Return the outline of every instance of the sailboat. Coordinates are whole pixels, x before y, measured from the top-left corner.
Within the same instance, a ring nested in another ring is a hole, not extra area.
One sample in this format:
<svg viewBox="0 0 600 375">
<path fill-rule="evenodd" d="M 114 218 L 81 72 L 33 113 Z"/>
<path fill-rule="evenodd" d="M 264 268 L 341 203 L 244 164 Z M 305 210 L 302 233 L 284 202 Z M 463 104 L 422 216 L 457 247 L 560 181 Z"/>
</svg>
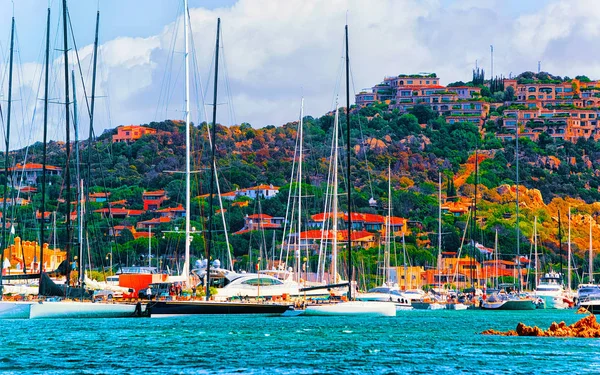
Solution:
<svg viewBox="0 0 600 375">
<path fill-rule="evenodd" d="M 346 65 L 346 115 L 347 125 L 346 129 L 347 163 L 347 181 L 348 185 L 347 194 L 348 218 L 347 235 L 347 244 L 348 258 L 347 262 L 348 288 L 348 292 L 347 301 L 332 304 L 308 305 L 302 314 L 309 316 L 342 316 L 346 315 L 353 316 L 359 315 L 376 316 L 396 316 L 396 305 L 391 302 L 356 301 L 352 297 L 353 288 L 352 279 L 352 238 L 351 234 L 352 226 L 350 163 L 350 111 L 349 88 L 349 67 L 348 44 L 348 27 L 346 24 L 345 29 Z M 338 234 L 334 232 L 334 237 Z M 334 270 L 334 275 L 337 271 L 338 270 Z M 337 194 L 336 190 L 333 194 Z M 333 220 L 337 220 L 336 216 Z M 335 169 L 337 172 L 337 165 Z"/>
<path fill-rule="evenodd" d="M 410 299 L 404 296 L 397 284 L 393 285 L 390 275 L 391 242 L 392 238 L 391 221 L 392 206 L 391 183 L 391 167 L 388 163 L 388 214 L 386 218 L 385 233 L 385 239 L 383 283 L 379 286 L 371 289 L 364 293 L 359 293 L 356 299 L 360 301 L 368 301 L 391 302 L 395 304 L 397 311 L 409 310 L 413 309 Z"/>
<path fill-rule="evenodd" d="M 136 313 L 141 312 L 141 304 L 122 304 L 94 303 L 90 301 L 61 301 L 39 300 L 41 301 L 13 302 L 0 302 L 0 318 L 51 318 L 74 317 L 113 317 L 132 316 Z M 47 118 L 48 95 L 49 52 L 50 12 L 50 7 L 48 13 L 46 45 L 46 66 L 44 110 L 44 145 L 42 187 L 42 214 L 45 209 L 45 182 Z M 67 139 L 66 144 L 68 161 L 70 156 L 69 125 L 70 114 L 69 109 L 68 60 L 67 11 L 66 0 L 62 1 L 63 10 L 64 55 L 65 63 L 65 71 L 66 119 Z M 40 296 L 44 295 L 46 290 L 51 289 L 52 280 L 44 273 L 44 261 L 43 250 L 44 246 L 40 246 L 40 274 L 25 275 L 23 276 L 38 278 L 39 282 L 38 292 Z M 68 287 L 68 270 L 67 273 L 67 282 L 62 292 L 66 296 L 75 289 Z M 67 213 L 67 232 L 69 238 L 70 226 L 70 206 Z M 43 243 L 44 237 L 42 223 L 40 231 L 40 238 Z M 67 188 L 67 204 L 70 204 L 69 188 Z M 67 166 L 66 180 L 69 185 L 69 175 Z M 96 48 L 97 42 L 98 25 L 96 25 Z M 77 297 L 82 297 L 82 294 L 77 293 Z M 67 255 L 69 252 L 69 247 L 67 243 Z M 99 22 L 99 12 L 97 19 Z"/>
<path fill-rule="evenodd" d="M 208 213 L 209 219 L 207 236 L 206 259 L 204 274 L 206 293 L 206 301 L 158 301 L 147 303 L 146 312 L 150 317 L 180 315 L 219 314 L 247 314 L 280 315 L 288 309 L 288 305 L 272 303 L 216 301 L 211 300 L 210 291 L 211 279 L 213 275 L 210 261 L 212 241 L 212 219 L 214 211 L 212 206 L 215 176 L 216 125 L 217 92 L 218 84 L 219 42 L 220 32 L 220 17 L 217 23 L 215 55 L 214 98 L 213 104 L 210 182 L 209 202 L 210 206 Z M 186 213 L 190 212 L 190 121 L 189 98 L 189 59 L 188 46 L 189 42 L 188 11 L 188 1 L 184 0 L 185 85 L 186 125 Z M 190 254 L 189 241 L 185 240 L 185 263 L 180 278 L 182 282 L 189 283 L 189 272 Z M 257 278 L 257 291 L 260 290 L 261 278 L 265 284 L 267 279 L 276 279 L 268 275 L 259 276 Z M 185 235 L 188 240 L 190 233 L 190 215 L 186 214 Z"/>
<path fill-rule="evenodd" d="M 537 308 L 536 302 L 533 298 L 520 296 L 521 286 L 520 249 L 520 238 L 519 215 L 519 163 L 518 150 L 519 128 L 517 125 L 516 134 L 516 148 L 515 152 L 516 166 L 516 222 L 517 244 L 517 263 L 518 267 L 517 284 L 517 291 L 510 293 L 498 292 L 489 296 L 486 300 L 481 302 L 481 308 L 489 310 L 533 310 Z"/>
</svg>

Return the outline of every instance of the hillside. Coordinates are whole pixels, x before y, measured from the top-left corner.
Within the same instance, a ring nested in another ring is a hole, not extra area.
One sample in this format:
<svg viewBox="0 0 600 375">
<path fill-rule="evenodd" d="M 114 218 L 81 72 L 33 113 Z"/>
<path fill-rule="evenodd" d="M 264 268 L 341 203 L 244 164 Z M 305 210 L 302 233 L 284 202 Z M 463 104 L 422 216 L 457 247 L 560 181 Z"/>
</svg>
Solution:
<svg viewBox="0 0 600 375">
<path fill-rule="evenodd" d="M 472 237 L 492 248 L 495 231 L 500 233 L 500 253 L 509 260 L 516 252 L 515 209 L 515 140 L 502 141 L 492 132 L 479 131 L 478 126 L 468 123 L 449 123 L 432 111 L 417 107 L 406 114 L 388 110 L 386 104 L 381 104 L 353 109 L 351 119 L 352 133 L 351 178 L 354 191 L 353 210 L 361 212 L 382 213 L 387 201 L 387 165 L 392 165 L 393 215 L 408 218 L 412 235 L 407 238 L 410 264 L 429 266 L 434 262 L 437 225 L 437 181 L 439 171 L 443 176 L 443 196 L 470 204 L 475 192 L 474 151 L 479 146 L 478 227 Z M 596 141 L 581 139 L 575 143 L 543 137 L 537 142 L 521 138 L 519 148 L 521 192 L 521 254 L 530 254 L 534 215 L 538 217 L 540 239 L 547 264 L 559 264 L 558 213 L 560 208 L 562 225 L 563 261 L 566 265 L 567 213 L 570 205 L 572 213 L 572 240 L 579 270 L 587 268 L 588 229 L 591 216 L 593 225 L 594 248 L 600 248 L 600 229 L 596 222 L 600 209 L 600 147 Z M 126 200 L 127 209 L 143 209 L 142 191 L 165 190 L 168 198 L 162 206 L 171 208 L 183 202 L 183 176 L 169 171 L 182 171 L 184 167 L 184 124 L 180 121 L 163 121 L 146 125 L 158 131 L 131 143 L 111 143 L 116 130 L 107 131 L 95 140 L 91 156 L 91 192 L 111 192 L 110 201 Z M 244 207 L 225 200 L 226 215 L 230 233 L 243 228 L 245 215 L 262 212 L 273 216 L 285 216 L 298 123 L 289 123 L 278 127 L 271 126 L 256 130 L 249 124 L 217 128 L 217 160 L 220 171 L 221 190 L 225 192 L 262 184 L 280 186 L 279 195 L 258 204 L 254 200 Z M 322 211 L 333 125 L 333 114 L 327 114 L 319 118 L 305 117 L 305 185 L 311 198 L 304 203 L 308 216 Z M 208 150 L 205 123 L 193 127 L 193 169 L 202 171 L 193 177 L 192 197 L 208 191 Z M 457 251 L 468 217 L 444 215 L 442 248 L 446 251 Z M 117 225 L 135 225 L 136 221 L 131 218 L 102 221 L 98 214 L 88 213 L 91 230 L 100 240 L 95 245 L 106 248 L 111 240 L 108 228 Z M 121 263 L 130 263 L 147 252 L 147 239 L 136 239 L 123 235 L 118 239 Z M 260 235 L 250 233 L 231 237 L 234 254 L 243 265 L 249 249 L 258 250 Z M 20 207 L 15 212 L 22 238 L 33 237 L 37 227 L 30 207 Z M 194 227 L 203 228 L 208 206 L 204 199 L 194 199 L 191 215 Z M 176 255 L 182 248 L 181 240 L 167 233 L 168 242 L 153 238 L 155 249 Z M 61 177 L 53 177 L 53 184 L 49 188 L 49 211 L 54 210 L 65 192 Z M 64 167 L 64 143 L 49 144 L 49 164 Z M 28 162 L 41 162 L 41 145 L 37 144 L 29 150 Z M 203 253 L 203 237 L 196 233 L 192 249 L 197 256 Z M 218 236 L 217 255 L 224 259 L 224 239 L 221 231 Z M 23 160 L 24 149 L 12 154 L 13 160 Z M 177 221 L 153 229 L 170 231 Z M 156 215 L 146 211 L 139 220 L 148 220 Z M 372 197 L 379 202 L 379 207 L 370 207 L 368 201 Z M 82 159 L 87 160 L 86 144 L 82 144 Z M 39 195 L 34 195 L 31 204 L 39 206 Z M 266 233 L 266 241 L 270 250 L 271 234 Z M 93 208 L 98 209 L 107 205 L 94 202 Z M 275 241 L 282 241 L 279 230 Z M 345 114 L 341 114 L 341 123 L 345 122 Z M 343 200 L 341 210 L 347 209 Z M 58 209 L 65 214 L 64 205 Z M 97 262 L 106 262 L 102 256 Z"/>
</svg>

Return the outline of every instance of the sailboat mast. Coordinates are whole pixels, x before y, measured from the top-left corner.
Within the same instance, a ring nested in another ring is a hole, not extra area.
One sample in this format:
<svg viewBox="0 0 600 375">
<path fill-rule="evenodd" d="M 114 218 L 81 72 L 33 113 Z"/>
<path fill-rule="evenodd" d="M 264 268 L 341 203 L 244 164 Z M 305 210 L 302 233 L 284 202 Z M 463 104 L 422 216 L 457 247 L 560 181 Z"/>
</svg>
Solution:
<svg viewBox="0 0 600 375">
<path fill-rule="evenodd" d="M 185 254 L 184 259 L 185 261 L 182 274 L 187 284 L 189 277 L 190 249 L 190 215 L 191 185 L 190 176 L 191 170 L 190 154 L 191 150 L 190 129 L 189 81 L 189 43 L 188 8 L 188 0 L 184 0 L 184 40 L 185 48 L 184 52 L 185 66 L 185 116 L 186 130 L 185 177 Z M 211 187 L 210 195 L 211 211 L 209 211 L 209 217 L 211 217 L 212 209 L 212 184 Z M 207 298 L 208 300 L 208 283 L 207 281 Z M 211 168 L 211 173 L 215 172 Z M 207 280 L 209 274 L 207 270 Z M 214 146 L 214 138 L 213 143 Z"/>
<path fill-rule="evenodd" d="M 571 288 L 571 281 L 572 283 L 571 276 L 571 224 L 571 207 L 569 207 L 568 218 L 568 256 L 567 263 L 568 265 L 567 270 L 568 274 L 567 277 L 568 289 L 570 292 Z"/>
<path fill-rule="evenodd" d="M 12 16 L 11 31 L 10 53 L 9 62 L 9 75 L 8 98 L 7 128 L 5 142 L 5 176 L 3 194 L 2 225 L 2 248 L 6 248 L 7 244 L 6 237 L 7 237 L 6 228 L 6 212 L 8 196 L 7 192 L 8 186 L 9 166 L 10 128 L 12 100 L 13 59 L 14 55 L 14 42 L 15 18 Z M 2 300 L 2 294 L 3 290 L 2 281 L 2 271 L 4 267 L 4 251 L 2 250 L 0 269 L 0 300 Z"/>
<path fill-rule="evenodd" d="M 209 288 L 210 282 L 210 258 L 212 243 L 212 230 L 213 206 L 213 193 L 215 181 L 215 160 L 216 138 L 216 125 L 217 99 L 218 77 L 219 46 L 220 26 L 220 17 L 217 20 L 217 30 L 215 52 L 215 71 L 214 84 L 213 107 L 212 127 L 211 131 L 212 135 L 211 154 L 211 171 L 209 193 L 209 201 L 208 224 L 206 254 L 207 263 L 206 280 L 206 300 L 208 301 L 210 297 L 210 292 Z M 189 179 L 189 170 L 187 175 Z"/>
<path fill-rule="evenodd" d="M 592 241 L 592 217 L 590 214 L 589 235 L 589 266 L 588 264 L 589 270 L 589 283 L 593 283 L 593 270 Z"/>
<path fill-rule="evenodd" d="M 442 250 L 442 212 L 441 208 L 442 204 L 442 198 L 441 193 L 442 181 L 441 172 L 438 172 L 438 257 L 437 261 L 438 281 L 441 290 L 441 272 Z"/>
<path fill-rule="evenodd" d="M 301 108 L 299 124 L 299 146 L 298 175 L 298 208 L 297 231 L 298 235 L 297 240 L 298 264 L 297 277 L 299 282 L 301 277 L 300 276 L 301 270 L 300 266 L 301 250 L 301 232 L 302 224 L 301 220 L 302 208 L 302 171 L 303 149 L 303 121 L 304 101 L 304 97 L 301 100 Z M 308 246 L 307 251 L 308 253 Z"/>
<path fill-rule="evenodd" d="M 66 208 L 67 213 L 66 218 L 66 242 L 65 247 L 67 263 L 70 263 L 71 237 L 71 193 L 70 186 L 71 182 L 70 167 L 71 152 L 70 141 L 70 109 L 69 80 L 68 45 L 67 18 L 67 5 L 66 0 L 63 0 L 63 40 L 65 93 L 65 110 L 66 132 L 66 166 L 65 170 L 66 192 Z M 69 285 L 70 279 L 70 266 L 67 267 L 66 278 L 67 285 Z"/>
<path fill-rule="evenodd" d="M 76 179 L 78 182 L 78 203 L 76 205 L 78 228 L 78 267 L 79 285 L 82 285 L 84 280 L 82 271 L 84 267 L 82 267 L 83 259 L 83 219 L 82 215 L 83 195 L 83 181 L 80 174 L 80 165 L 79 142 L 79 128 L 77 108 L 77 100 L 74 70 L 71 70 L 73 83 L 72 87 L 73 95 L 73 107 L 74 115 L 73 113 L 75 139 L 76 169 Z"/>
<path fill-rule="evenodd" d="M 346 117 L 347 127 L 346 131 L 347 151 L 347 182 L 348 190 L 347 188 L 348 222 L 347 232 L 348 236 L 347 242 L 348 260 L 348 279 L 349 285 L 348 300 L 352 300 L 352 251 L 351 247 L 352 241 L 351 237 L 352 219 L 351 196 L 351 186 L 352 186 L 350 176 L 350 121 L 349 77 L 348 30 L 348 25 L 345 25 L 345 33 L 346 65 Z"/>
<path fill-rule="evenodd" d="M 97 12 L 95 34 L 94 44 L 93 67 L 90 110 L 89 115 L 90 116 L 89 131 L 87 146 L 87 177 L 85 185 L 85 212 L 89 212 L 88 201 L 89 203 L 89 188 L 91 181 L 91 156 L 94 120 L 95 102 L 96 77 L 97 65 L 98 33 L 99 35 L 99 21 L 100 13 L 98 10 Z M 83 224 L 86 228 L 86 234 L 87 232 L 87 220 L 84 220 Z M 112 264 L 112 244 L 111 246 L 111 266 Z M 89 240 L 88 242 L 88 249 L 89 247 Z M 109 208 L 110 210 L 110 203 Z M 89 257 L 89 250 L 88 255 Z M 111 272 L 112 274 L 112 267 Z"/>
<path fill-rule="evenodd" d="M 384 272 L 386 276 L 384 280 L 388 284 L 390 280 L 390 269 L 391 247 L 391 231 L 390 233 L 391 225 L 391 213 L 392 209 L 391 205 L 392 203 L 391 188 L 391 166 L 389 161 L 388 164 L 388 210 L 386 232 L 386 243 L 385 266 L 386 268 Z"/>
<path fill-rule="evenodd" d="M 45 236 L 44 232 L 45 226 L 46 189 L 46 173 L 47 151 L 47 133 L 48 115 L 49 67 L 49 55 L 50 33 L 50 17 L 51 9 L 48 7 L 47 14 L 46 42 L 45 61 L 45 76 L 44 99 L 44 116 L 42 159 L 42 166 L 41 207 L 40 236 L 40 258 L 39 262 L 40 266 L 39 294 L 41 295 L 43 290 L 42 286 L 43 282 L 42 274 L 44 271 L 44 242 Z"/>
<path fill-rule="evenodd" d="M 519 127 L 517 124 L 516 129 L 516 146 L 515 150 L 516 168 L 516 230 L 517 260 L 518 280 L 517 291 L 520 292 L 521 290 L 521 279 L 520 244 L 520 238 L 519 215 Z"/>
<path fill-rule="evenodd" d="M 537 287 L 538 283 L 538 250 L 537 229 L 537 215 L 534 219 L 534 242 L 535 270 L 535 279 L 534 286 Z"/>
<path fill-rule="evenodd" d="M 496 284 L 495 282 L 495 287 L 498 288 L 498 269 L 499 265 L 498 260 L 498 229 L 496 229 L 495 234 L 495 246 L 494 250 L 495 254 L 495 272 L 496 278 L 495 277 Z"/>
<path fill-rule="evenodd" d="M 339 108 L 336 103 L 336 109 L 334 127 L 334 134 L 333 165 L 334 170 L 333 177 L 332 205 L 333 209 L 332 218 L 333 222 L 332 223 L 332 272 L 333 274 L 332 283 L 337 283 L 338 263 L 337 265 L 338 257 L 338 181 L 338 158 L 339 136 Z"/>
</svg>

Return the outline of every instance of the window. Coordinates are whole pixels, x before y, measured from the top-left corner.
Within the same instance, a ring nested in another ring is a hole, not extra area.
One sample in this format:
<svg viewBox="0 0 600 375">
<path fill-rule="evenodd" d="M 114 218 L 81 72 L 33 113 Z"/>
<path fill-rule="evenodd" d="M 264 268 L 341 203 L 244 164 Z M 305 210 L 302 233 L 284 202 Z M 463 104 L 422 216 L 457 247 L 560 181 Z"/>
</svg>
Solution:
<svg viewBox="0 0 600 375">
<path fill-rule="evenodd" d="M 284 283 L 279 280 L 266 277 L 262 278 L 255 278 L 244 281 L 241 284 L 249 285 L 254 286 L 258 286 L 281 285 Z"/>
<path fill-rule="evenodd" d="M 555 90 L 558 94 L 559 92 L 562 93 L 563 92 L 563 88 L 561 88 L 557 87 Z"/>
<path fill-rule="evenodd" d="M 524 115 L 525 120 L 526 119 L 530 119 L 531 118 L 531 114 L 527 113 L 525 114 Z"/>
<path fill-rule="evenodd" d="M 413 84 L 413 80 L 407 80 L 407 84 Z"/>
<path fill-rule="evenodd" d="M 544 95 L 538 95 L 539 100 L 540 99 L 543 99 L 544 97 Z"/>
<path fill-rule="evenodd" d="M 428 80 L 427 79 L 426 84 L 430 84 L 430 81 Z"/>
</svg>

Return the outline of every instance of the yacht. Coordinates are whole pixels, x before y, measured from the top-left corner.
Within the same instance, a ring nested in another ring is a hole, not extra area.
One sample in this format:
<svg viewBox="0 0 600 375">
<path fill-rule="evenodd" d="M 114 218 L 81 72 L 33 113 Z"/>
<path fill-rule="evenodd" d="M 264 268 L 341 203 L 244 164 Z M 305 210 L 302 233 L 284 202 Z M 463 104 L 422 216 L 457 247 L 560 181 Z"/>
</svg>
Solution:
<svg viewBox="0 0 600 375">
<path fill-rule="evenodd" d="M 561 274 L 551 271 L 540 278 L 540 281 L 535 291 L 535 295 L 544 301 L 545 308 L 555 309 L 556 308 L 565 308 L 572 304 L 572 302 L 567 295 L 562 282 Z"/>
<path fill-rule="evenodd" d="M 579 308 L 583 308 L 593 314 L 597 314 L 600 313 L 600 293 L 593 293 L 587 295 L 583 298 L 581 300 L 580 299 L 578 304 Z"/>
<path fill-rule="evenodd" d="M 389 302 L 394 302 L 397 311 L 406 310 L 412 310 L 411 300 L 402 293 L 397 286 L 389 287 L 383 284 L 383 286 L 370 289 L 365 293 L 359 293 L 356 297 L 356 301 L 366 301 Z"/>
<path fill-rule="evenodd" d="M 593 294 L 600 294 L 600 287 L 599 285 L 591 284 L 581 284 L 578 286 L 577 297 L 577 301 L 583 301 L 589 296 Z"/>
<path fill-rule="evenodd" d="M 532 298 L 528 297 L 523 298 L 515 293 L 507 293 L 503 291 L 490 295 L 486 300 L 481 302 L 481 308 L 489 310 L 535 310 L 537 307 L 536 301 Z"/>
</svg>

